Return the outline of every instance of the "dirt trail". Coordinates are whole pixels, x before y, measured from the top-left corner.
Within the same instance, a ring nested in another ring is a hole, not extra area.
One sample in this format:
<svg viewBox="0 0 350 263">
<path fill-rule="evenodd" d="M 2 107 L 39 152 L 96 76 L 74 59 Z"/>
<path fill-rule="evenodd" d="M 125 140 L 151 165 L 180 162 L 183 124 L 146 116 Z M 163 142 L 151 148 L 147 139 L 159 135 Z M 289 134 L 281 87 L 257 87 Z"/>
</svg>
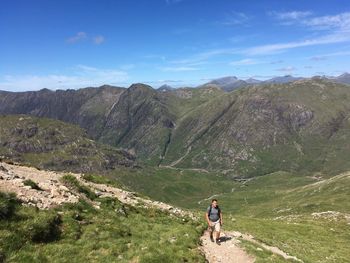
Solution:
<svg viewBox="0 0 350 263">
<path fill-rule="evenodd" d="M 238 245 L 241 241 L 234 237 L 226 234 L 225 233 L 221 234 L 220 240 L 221 240 L 220 246 L 210 240 L 208 231 L 206 231 L 201 238 L 201 245 L 202 243 L 201 249 L 205 255 L 205 256 L 209 263 L 220 263 L 218 262 L 227 263 L 251 263 L 255 262 L 255 258 L 251 256 L 243 249 Z"/>
<path fill-rule="evenodd" d="M 244 249 L 238 245 L 242 242 L 239 240 L 245 240 L 250 242 L 262 248 L 257 249 L 264 249 L 274 254 L 278 255 L 282 257 L 286 260 L 292 260 L 295 262 L 299 262 L 303 263 L 303 261 L 294 256 L 291 256 L 277 247 L 270 246 L 264 243 L 257 240 L 251 235 L 241 233 L 237 231 L 226 231 L 220 235 L 220 239 L 221 241 L 220 246 L 215 243 L 210 241 L 209 233 L 206 231 L 201 238 L 201 243 L 202 245 L 201 249 L 205 255 L 209 263 L 248 263 L 255 262 L 255 258 L 247 253 Z"/>
</svg>

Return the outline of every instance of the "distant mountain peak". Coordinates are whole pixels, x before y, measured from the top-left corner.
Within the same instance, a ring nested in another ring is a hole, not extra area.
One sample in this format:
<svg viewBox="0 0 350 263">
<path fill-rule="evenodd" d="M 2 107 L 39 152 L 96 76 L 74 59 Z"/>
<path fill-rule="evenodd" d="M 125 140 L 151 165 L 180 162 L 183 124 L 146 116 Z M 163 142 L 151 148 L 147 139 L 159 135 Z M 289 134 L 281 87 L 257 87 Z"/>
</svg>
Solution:
<svg viewBox="0 0 350 263">
<path fill-rule="evenodd" d="M 140 83 L 135 83 L 133 84 L 127 89 L 131 91 L 136 90 L 152 91 L 154 91 L 154 89 L 150 86 L 146 84 Z"/>
<path fill-rule="evenodd" d="M 167 84 L 165 84 L 161 86 L 157 89 L 160 91 L 170 91 L 174 89 L 174 88 Z"/>
</svg>

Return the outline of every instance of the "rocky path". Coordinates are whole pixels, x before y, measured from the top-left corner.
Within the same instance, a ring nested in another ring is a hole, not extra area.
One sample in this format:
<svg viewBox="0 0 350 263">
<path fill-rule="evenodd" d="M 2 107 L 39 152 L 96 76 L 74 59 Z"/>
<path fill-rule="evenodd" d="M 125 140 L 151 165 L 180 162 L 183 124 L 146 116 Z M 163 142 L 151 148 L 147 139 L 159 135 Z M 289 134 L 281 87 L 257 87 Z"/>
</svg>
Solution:
<svg viewBox="0 0 350 263">
<path fill-rule="evenodd" d="M 240 240 L 233 236 L 226 233 L 221 234 L 220 240 L 221 240 L 220 246 L 210 240 L 209 236 L 209 232 L 206 231 L 201 238 L 201 245 L 202 243 L 201 249 L 205 255 L 208 262 L 213 263 L 251 263 L 255 262 L 255 258 L 251 256 L 243 249 L 239 246 Z"/>
<path fill-rule="evenodd" d="M 242 242 L 239 240 L 245 240 L 250 242 L 258 246 L 258 250 L 264 249 L 285 259 L 286 260 L 291 260 L 291 262 L 299 262 L 303 263 L 303 261 L 295 256 L 291 256 L 277 247 L 270 246 L 262 242 L 257 240 L 251 235 L 241 233 L 237 231 L 227 231 L 221 234 L 220 239 L 221 241 L 220 246 L 210 240 L 208 231 L 206 231 L 201 238 L 201 249 L 205 255 L 209 263 L 248 263 L 255 262 L 255 258 L 247 253 L 244 249 L 238 245 Z"/>
</svg>

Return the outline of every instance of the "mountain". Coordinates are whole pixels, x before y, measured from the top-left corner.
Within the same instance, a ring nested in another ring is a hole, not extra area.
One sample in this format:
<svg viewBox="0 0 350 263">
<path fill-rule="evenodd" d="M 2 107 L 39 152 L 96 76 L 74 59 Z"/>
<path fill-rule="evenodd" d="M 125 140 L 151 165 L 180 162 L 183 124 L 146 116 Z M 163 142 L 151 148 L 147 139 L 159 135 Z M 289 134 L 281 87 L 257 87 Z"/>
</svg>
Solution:
<svg viewBox="0 0 350 263">
<path fill-rule="evenodd" d="M 336 82 L 346 84 L 350 84 L 350 75 L 349 73 L 345 73 L 339 76 L 334 78 L 334 79 Z"/>
<path fill-rule="evenodd" d="M 223 89 L 225 91 L 229 92 L 234 90 L 248 85 L 248 84 L 250 84 L 245 81 L 241 80 L 234 76 L 227 76 L 229 77 L 225 77 L 214 79 L 203 85 L 213 84 L 211 85 L 216 85 Z"/>
<path fill-rule="evenodd" d="M 169 91 L 171 91 L 175 89 L 169 85 L 165 84 L 161 86 L 156 90 L 164 92 Z"/>
<path fill-rule="evenodd" d="M 85 131 L 79 127 L 74 125 L 55 120 L 23 115 L 8 115 L 6 116 L 0 116 L 0 153 L 1 159 L 31 164 L 44 169 L 50 169 L 71 171 L 84 172 L 102 172 L 122 166 L 133 166 L 135 157 L 126 151 L 97 143 L 87 138 Z"/>
<path fill-rule="evenodd" d="M 294 77 L 290 75 L 286 75 L 284 76 L 272 78 L 268 80 L 264 81 L 264 83 L 287 83 L 292 82 L 294 81 L 304 79 L 300 77 Z"/>
<path fill-rule="evenodd" d="M 259 85 L 253 85 L 227 93 L 216 84 L 209 84 L 196 88 L 181 88 L 166 92 L 159 91 L 143 84 L 135 84 L 126 89 L 106 87 L 74 91 L 42 91 L 26 93 L 0 93 L 0 113 L 5 114 L 19 113 L 59 119 L 77 124 L 86 129 L 89 136 L 97 141 L 117 147 L 123 148 L 136 155 L 138 161 L 154 165 L 167 166 L 190 169 L 199 169 L 227 171 L 233 176 L 255 176 L 279 170 L 307 172 L 322 171 L 335 173 L 348 169 L 350 161 L 348 150 L 350 138 L 349 124 L 350 105 L 349 107 L 350 90 L 348 86 L 324 79 L 313 78 L 286 83 L 263 83 Z M 287 79 L 294 78 L 287 75 Z"/>
<path fill-rule="evenodd" d="M 347 86 L 321 80 L 306 80 L 292 83 L 255 86 L 220 95 L 195 108 L 176 123 L 176 127 L 173 131 L 167 154 L 162 163 L 164 165 L 187 168 L 202 168 L 210 170 L 230 169 L 234 175 L 257 175 L 279 170 L 313 171 L 318 169 L 336 172 L 348 169 L 349 158 L 344 155 L 348 150 L 350 134 L 348 130 L 350 124 L 348 120 L 350 109 L 348 102 L 350 91 Z M 332 102 L 337 101 L 337 107 L 328 107 Z"/>
<path fill-rule="evenodd" d="M 245 82 L 249 84 L 258 84 L 262 82 L 262 81 L 252 78 L 248 78 L 250 79 L 246 79 Z"/>
<path fill-rule="evenodd" d="M 0 113 L 5 114 L 27 114 L 39 117 L 45 117 L 59 120 L 78 125 L 87 130 L 89 135 L 94 138 L 98 137 L 103 128 L 105 119 L 113 106 L 118 100 L 120 96 L 126 89 L 112 86 L 105 85 L 98 88 L 87 88 L 76 90 L 61 90 L 53 91 L 45 89 L 39 91 L 21 92 L 12 92 L 0 91 Z"/>
<path fill-rule="evenodd" d="M 162 100 L 161 94 L 148 85 L 140 84 L 133 84 L 128 89 L 123 92 L 105 117 L 104 126 L 98 138 L 101 142 L 128 149 L 146 162 L 154 164 L 158 163 L 159 157 L 164 153 L 171 131 L 174 127 L 175 116 L 168 107 Z"/>
</svg>

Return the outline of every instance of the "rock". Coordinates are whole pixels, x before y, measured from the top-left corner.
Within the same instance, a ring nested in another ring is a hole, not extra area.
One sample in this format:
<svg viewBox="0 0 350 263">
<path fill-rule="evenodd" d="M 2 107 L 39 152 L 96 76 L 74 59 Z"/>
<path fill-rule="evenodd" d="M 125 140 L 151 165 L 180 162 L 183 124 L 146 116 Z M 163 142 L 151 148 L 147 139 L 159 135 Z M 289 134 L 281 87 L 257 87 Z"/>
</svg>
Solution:
<svg viewBox="0 0 350 263">
<path fill-rule="evenodd" d="M 169 240 L 170 243 L 172 243 L 176 242 L 177 238 L 176 240 L 176 237 L 171 237 Z"/>
<path fill-rule="evenodd" d="M 67 192 L 69 192 L 69 190 L 66 186 L 62 185 L 59 185 L 59 190 Z"/>
<path fill-rule="evenodd" d="M 98 197 L 100 197 L 102 194 L 103 193 L 99 191 L 95 191 L 95 195 Z"/>
<path fill-rule="evenodd" d="M 7 173 L 8 173 L 8 171 L 4 166 L 0 165 L 0 171 Z"/>
</svg>

